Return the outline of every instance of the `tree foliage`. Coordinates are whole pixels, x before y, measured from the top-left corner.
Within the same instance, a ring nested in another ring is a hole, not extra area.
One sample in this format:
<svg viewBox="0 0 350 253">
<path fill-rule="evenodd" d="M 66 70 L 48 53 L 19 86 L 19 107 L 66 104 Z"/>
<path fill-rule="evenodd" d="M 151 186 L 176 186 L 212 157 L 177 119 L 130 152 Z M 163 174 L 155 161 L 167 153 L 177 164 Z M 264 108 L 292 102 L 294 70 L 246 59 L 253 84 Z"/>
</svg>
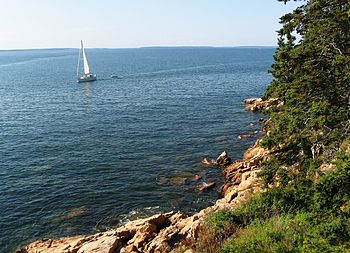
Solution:
<svg viewBox="0 0 350 253">
<path fill-rule="evenodd" d="M 274 56 L 275 61 L 271 71 L 274 79 L 266 91 L 264 98 L 278 97 L 283 101 L 284 105 L 268 112 L 271 119 L 265 127 L 271 130 L 270 135 L 265 137 L 263 142 L 269 149 L 277 146 L 282 148 L 274 155 L 279 169 L 285 165 L 290 166 L 294 164 L 301 169 L 302 165 L 310 164 L 309 159 L 318 159 L 327 162 L 334 158 L 336 148 L 348 135 L 350 131 L 350 19 L 349 11 L 350 2 L 346 0 L 314 0 L 306 2 L 291 13 L 284 15 L 281 19 L 282 28 L 278 32 L 278 48 Z M 271 180 L 278 170 L 276 169 L 273 174 L 267 175 Z"/>
</svg>

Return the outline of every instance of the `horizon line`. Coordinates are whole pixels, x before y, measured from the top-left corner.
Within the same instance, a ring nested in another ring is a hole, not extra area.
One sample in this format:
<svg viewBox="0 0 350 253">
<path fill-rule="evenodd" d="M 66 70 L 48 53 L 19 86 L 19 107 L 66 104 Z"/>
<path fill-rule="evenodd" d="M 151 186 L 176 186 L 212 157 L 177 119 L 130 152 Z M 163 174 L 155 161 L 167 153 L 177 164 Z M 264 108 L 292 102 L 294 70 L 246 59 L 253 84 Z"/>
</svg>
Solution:
<svg viewBox="0 0 350 253">
<path fill-rule="evenodd" d="M 270 47 L 275 48 L 278 46 L 276 45 L 246 45 L 228 46 L 214 45 L 216 46 L 208 45 L 157 45 L 151 46 L 127 47 L 83 47 L 86 49 L 137 49 L 158 48 L 265 48 Z M 78 49 L 81 47 L 42 47 L 40 48 L 15 48 L 1 49 L 0 47 L 0 51 L 15 51 L 34 50 L 61 50 L 74 49 Z"/>
</svg>

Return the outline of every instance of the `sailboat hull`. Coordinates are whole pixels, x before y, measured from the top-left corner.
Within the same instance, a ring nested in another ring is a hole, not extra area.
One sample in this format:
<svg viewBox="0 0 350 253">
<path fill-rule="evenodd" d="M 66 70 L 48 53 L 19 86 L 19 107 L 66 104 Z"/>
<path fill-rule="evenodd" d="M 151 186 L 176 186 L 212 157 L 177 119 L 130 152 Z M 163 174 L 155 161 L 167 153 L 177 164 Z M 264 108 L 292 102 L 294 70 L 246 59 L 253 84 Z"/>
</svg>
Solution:
<svg viewBox="0 0 350 253">
<path fill-rule="evenodd" d="M 83 76 L 78 78 L 77 81 L 78 83 L 85 82 L 89 82 L 96 81 L 96 75 L 85 75 Z"/>
</svg>

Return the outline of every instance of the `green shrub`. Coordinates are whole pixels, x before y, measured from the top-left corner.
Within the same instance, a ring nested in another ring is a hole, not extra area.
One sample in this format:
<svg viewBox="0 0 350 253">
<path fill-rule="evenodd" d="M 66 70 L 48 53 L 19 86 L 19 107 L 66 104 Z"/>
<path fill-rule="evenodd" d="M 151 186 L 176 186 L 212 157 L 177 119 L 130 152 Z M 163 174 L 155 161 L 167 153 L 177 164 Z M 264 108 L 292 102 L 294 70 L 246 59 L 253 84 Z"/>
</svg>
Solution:
<svg viewBox="0 0 350 253">
<path fill-rule="evenodd" d="M 220 251 L 222 253 L 251 253 L 294 252 L 349 252 L 349 246 L 347 242 L 338 242 L 332 237 L 326 235 L 324 230 L 326 226 L 334 227 L 326 222 L 324 222 L 317 226 L 312 222 L 312 217 L 307 213 L 298 213 L 297 215 L 277 216 L 271 218 L 265 221 L 257 221 L 248 226 L 244 229 L 240 230 L 223 244 Z M 339 223 L 335 227 L 339 228 Z"/>
<path fill-rule="evenodd" d="M 303 239 L 303 233 L 305 228 L 289 217 L 274 217 L 264 222 L 256 221 L 246 228 L 241 230 L 233 236 L 234 237 L 226 241 L 222 247 L 220 252 L 225 253 L 237 252 L 238 253 L 252 253 L 257 252 L 261 253 L 266 252 L 300 252 L 300 249 L 295 245 L 300 245 Z"/>
<path fill-rule="evenodd" d="M 316 183 L 314 187 L 315 189 L 314 201 L 315 205 L 315 209 L 322 211 L 326 210 L 333 213 L 341 213 L 341 207 L 345 204 L 349 202 L 350 198 L 350 167 L 342 167 L 347 166 L 349 161 L 345 160 L 341 160 L 343 161 L 338 161 L 338 165 L 336 169 L 327 173 L 326 175 L 320 178 L 319 182 Z"/>
<path fill-rule="evenodd" d="M 239 217 L 235 215 L 230 211 L 226 210 L 222 210 L 208 216 L 205 221 L 205 225 L 206 229 L 212 229 L 216 236 L 223 236 L 228 232 L 230 232 L 227 230 L 235 231 L 237 226 L 241 225 L 240 217 Z"/>
</svg>

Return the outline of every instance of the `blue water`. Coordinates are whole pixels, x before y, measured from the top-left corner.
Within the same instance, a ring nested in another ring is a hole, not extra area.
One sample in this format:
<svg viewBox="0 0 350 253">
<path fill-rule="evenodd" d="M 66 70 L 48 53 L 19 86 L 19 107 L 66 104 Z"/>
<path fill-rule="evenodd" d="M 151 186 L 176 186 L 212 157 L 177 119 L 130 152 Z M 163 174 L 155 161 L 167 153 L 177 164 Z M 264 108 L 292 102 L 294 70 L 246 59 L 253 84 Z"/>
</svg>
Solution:
<svg viewBox="0 0 350 253">
<path fill-rule="evenodd" d="M 58 237 L 75 234 L 90 233 L 109 228 L 133 218 L 169 210 L 180 210 L 190 214 L 215 202 L 218 196 L 215 189 L 206 193 L 199 193 L 197 187 L 204 182 L 215 181 L 218 187 L 223 181 L 222 170 L 214 167 L 203 167 L 200 162 L 205 155 L 214 158 L 225 149 L 233 159 L 239 159 L 244 151 L 255 139 L 238 140 L 236 135 L 252 133 L 260 129 L 255 120 L 261 116 L 244 110 L 243 98 L 260 96 L 271 79 L 267 72 L 272 62 L 273 48 L 142 48 L 138 49 L 87 49 L 87 55 L 93 72 L 98 75 L 98 82 L 79 84 L 75 82 L 75 75 L 78 49 L 66 49 L 9 51 L 0 51 L 0 252 L 7 252 L 21 244 L 45 237 Z M 194 175 L 203 176 L 198 182 L 191 179 Z M 111 79 L 110 74 L 119 74 L 121 79 Z"/>
</svg>

